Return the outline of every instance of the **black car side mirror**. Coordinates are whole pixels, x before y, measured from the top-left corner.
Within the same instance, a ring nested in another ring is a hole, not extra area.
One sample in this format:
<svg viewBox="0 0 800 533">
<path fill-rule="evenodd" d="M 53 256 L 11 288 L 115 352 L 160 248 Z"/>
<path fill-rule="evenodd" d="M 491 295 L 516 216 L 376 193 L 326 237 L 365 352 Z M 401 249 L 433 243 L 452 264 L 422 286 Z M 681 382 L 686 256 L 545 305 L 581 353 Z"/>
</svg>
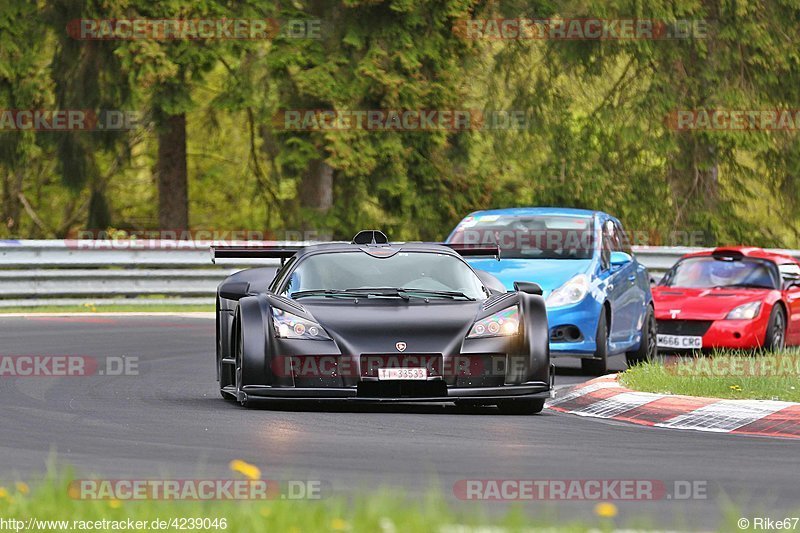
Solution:
<svg viewBox="0 0 800 533">
<path fill-rule="evenodd" d="M 513 285 L 515 290 L 519 292 L 523 292 L 528 294 L 532 294 L 541 296 L 543 294 L 543 290 L 541 286 L 534 282 L 519 281 L 515 281 Z"/>
<path fill-rule="evenodd" d="M 219 297 L 230 300 L 238 300 L 248 295 L 250 286 L 249 282 L 229 282 L 222 285 L 219 289 Z"/>
</svg>

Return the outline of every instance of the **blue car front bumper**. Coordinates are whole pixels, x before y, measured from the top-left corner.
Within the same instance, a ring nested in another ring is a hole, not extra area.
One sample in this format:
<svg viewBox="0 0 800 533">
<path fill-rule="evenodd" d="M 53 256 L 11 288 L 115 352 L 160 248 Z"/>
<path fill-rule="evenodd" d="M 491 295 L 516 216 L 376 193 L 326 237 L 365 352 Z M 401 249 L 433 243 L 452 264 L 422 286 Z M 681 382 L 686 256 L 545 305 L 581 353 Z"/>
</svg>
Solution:
<svg viewBox="0 0 800 533">
<path fill-rule="evenodd" d="M 596 350 L 596 334 L 600 315 L 603 311 L 601 303 L 590 296 L 575 304 L 547 309 L 549 327 L 550 331 L 550 350 L 552 356 L 568 356 L 589 357 L 593 356 Z M 575 335 L 576 331 L 572 327 L 576 328 L 580 335 Z M 559 330 L 563 335 L 559 336 Z"/>
</svg>

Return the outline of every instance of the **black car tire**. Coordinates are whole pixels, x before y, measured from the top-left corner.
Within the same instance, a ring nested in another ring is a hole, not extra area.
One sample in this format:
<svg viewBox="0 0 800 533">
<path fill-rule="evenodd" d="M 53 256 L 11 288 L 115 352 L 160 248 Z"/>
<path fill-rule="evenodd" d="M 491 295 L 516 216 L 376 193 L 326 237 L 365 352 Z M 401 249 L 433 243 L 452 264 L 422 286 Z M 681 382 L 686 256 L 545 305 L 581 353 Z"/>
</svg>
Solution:
<svg viewBox="0 0 800 533">
<path fill-rule="evenodd" d="M 608 346 L 608 327 L 605 308 L 604 307 L 599 319 L 596 337 L 596 350 L 593 359 L 586 358 L 581 360 L 581 367 L 583 372 L 587 374 L 596 376 L 603 375 L 607 372 Z"/>
<path fill-rule="evenodd" d="M 248 399 L 246 394 L 242 390 L 244 367 L 243 347 L 244 347 L 243 331 L 239 320 L 234 320 L 234 330 L 236 337 L 234 357 L 235 356 L 235 379 L 236 400 L 241 406 L 246 407 L 248 406 Z"/>
<path fill-rule="evenodd" d="M 782 349 L 785 347 L 786 325 L 786 315 L 781 305 L 776 303 L 773 307 L 767 327 L 764 345 L 765 350 L 769 351 Z"/>
<path fill-rule="evenodd" d="M 657 324 L 652 306 L 648 305 L 642 328 L 642 339 L 638 349 L 630 352 L 626 352 L 626 358 L 627 366 L 630 367 L 640 363 L 654 360 L 657 356 L 658 352 L 657 341 Z"/>
</svg>

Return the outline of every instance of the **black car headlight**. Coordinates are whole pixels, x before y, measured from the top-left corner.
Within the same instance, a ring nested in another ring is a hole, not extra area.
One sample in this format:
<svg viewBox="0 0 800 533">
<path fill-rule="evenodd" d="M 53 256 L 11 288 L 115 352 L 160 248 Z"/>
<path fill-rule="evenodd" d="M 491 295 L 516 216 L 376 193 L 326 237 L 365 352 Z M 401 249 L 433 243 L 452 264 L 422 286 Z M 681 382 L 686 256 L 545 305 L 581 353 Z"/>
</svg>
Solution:
<svg viewBox="0 0 800 533">
<path fill-rule="evenodd" d="M 506 336 L 510 336 L 519 334 L 520 324 L 518 306 L 514 306 L 502 310 L 479 320 L 474 323 L 466 338 L 480 338 Z"/>
<path fill-rule="evenodd" d="M 280 309 L 272 308 L 273 322 L 275 334 L 278 338 L 315 340 L 331 340 L 331 338 L 318 323 L 298 316 Z"/>
</svg>

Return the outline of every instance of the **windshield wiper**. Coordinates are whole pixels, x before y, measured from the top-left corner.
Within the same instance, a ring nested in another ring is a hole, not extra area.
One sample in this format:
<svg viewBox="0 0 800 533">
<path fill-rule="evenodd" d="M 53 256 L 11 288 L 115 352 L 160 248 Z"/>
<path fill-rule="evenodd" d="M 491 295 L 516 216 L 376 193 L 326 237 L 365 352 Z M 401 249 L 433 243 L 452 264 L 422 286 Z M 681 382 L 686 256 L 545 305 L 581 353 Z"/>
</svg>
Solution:
<svg viewBox="0 0 800 533">
<path fill-rule="evenodd" d="M 316 290 L 311 290 L 299 291 L 291 294 L 291 299 L 296 299 L 306 297 L 345 297 L 368 298 L 371 296 L 386 297 L 396 297 L 407 301 L 411 298 L 427 298 L 431 297 L 453 299 L 462 299 L 474 301 L 475 299 L 459 291 L 452 291 L 425 289 L 394 287 L 361 287 L 359 288 Z"/>
<path fill-rule="evenodd" d="M 410 288 L 403 288 L 398 290 L 417 295 L 423 294 L 438 297 L 453 299 L 459 298 L 473 301 L 476 299 L 458 291 L 438 290 Z"/>
<path fill-rule="evenodd" d="M 291 294 L 291 298 L 295 299 L 307 297 L 333 297 L 356 298 L 369 298 L 370 296 L 391 297 L 398 297 L 408 301 L 410 297 L 401 289 L 391 288 L 352 288 L 350 289 L 323 289 L 299 291 Z"/>
<path fill-rule="evenodd" d="M 409 300 L 410 298 L 404 291 L 402 288 L 384 287 L 361 287 L 359 288 L 354 288 L 346 289 L 346 292 L 351 292 L 367 296 L 398 297 L 404 300 Z"/>
<path fill-rule="evenodd" d="M 295 299 L 306 297 L 367 297 L 369 295 L 348 290 L 337 290 L 329 289 L 327 290 L 308 290 L 291 293 L 290 298 Z"/>
<path fill-rule="evenodd" d="M 347 291 L 357 291 L 371 295 L 388 296 L 396 296 L 405 299 L 410 297 L 419 298 L 428 298 L 432 297 L 452 299 L 464 299 L 474 301 L 475 299 L 459 291 L 438 290 L 430 289 L 395 287 L 373 287 L 371 288 L 364 287 L 358 288 L 347 289 Z"/>
</svg>

